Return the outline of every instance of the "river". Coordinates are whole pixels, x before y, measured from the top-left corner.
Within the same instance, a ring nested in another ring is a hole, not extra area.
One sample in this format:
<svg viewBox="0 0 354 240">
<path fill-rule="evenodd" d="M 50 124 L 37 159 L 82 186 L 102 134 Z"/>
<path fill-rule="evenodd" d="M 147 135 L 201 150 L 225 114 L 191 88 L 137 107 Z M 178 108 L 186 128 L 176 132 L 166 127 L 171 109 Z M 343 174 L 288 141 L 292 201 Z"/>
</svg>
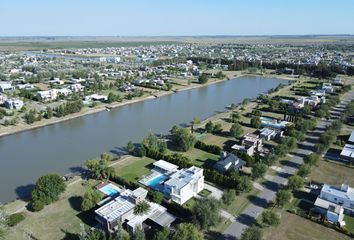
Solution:
<svg viewBox="0 0 354 240">
<path fill-rule="evenodd" d="M 37 178 L 42 175 L 52 172 L 63 174 L 76 170 L 83 164 L 85 160 L 95 158 L 102 152 L 109 151 L 116 153 L 122 150 L 129 140 L 138 142 L 150 132 L 161 134 L 167 133 L 173 125 L 186 125 L 195 117 L 202 119 L 208 118 L 232 103 L 241 103 L 243 99 L 255 97 L 287 81 L 275 78 L 245 76 L 199 88 L 192 89 L 161 97 L 127 105 L 114 109 L 109 112 L 105 111 L 93 114 L 32 130 L 18 133 L 0 138 L 0 202 L 7 202 L 19 197 L 25 197 L 32 188 Z"/>
</svg>

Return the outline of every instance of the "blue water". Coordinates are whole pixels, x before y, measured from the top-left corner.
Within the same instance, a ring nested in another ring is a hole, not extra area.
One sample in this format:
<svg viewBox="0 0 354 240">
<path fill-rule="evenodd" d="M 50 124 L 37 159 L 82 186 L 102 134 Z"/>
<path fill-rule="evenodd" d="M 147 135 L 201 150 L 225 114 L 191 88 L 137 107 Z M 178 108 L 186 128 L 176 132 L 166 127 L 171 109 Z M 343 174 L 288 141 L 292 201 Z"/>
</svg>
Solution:
<svg viewBox="0 0 354 240">
<path fill-rule="evenodd" d="M 164 175 L 159 175 L 161 176 L 158 176 L 148 181 L 147 184 L 150 188 L 152 188 L 156 190 L 161 190 L 162 186 L 162 184 L 161 183 L 167 179 L 168 179 L 168 176 Z"/>
<path fill-rule="evenodd" d="M 109 196 L 113 196 L 118 194 L 119 193 L 118 189 L 115 188 L 110 185 L 107 185 L 99 189 L 101 191 L 105 194 Z"/>
</svg>

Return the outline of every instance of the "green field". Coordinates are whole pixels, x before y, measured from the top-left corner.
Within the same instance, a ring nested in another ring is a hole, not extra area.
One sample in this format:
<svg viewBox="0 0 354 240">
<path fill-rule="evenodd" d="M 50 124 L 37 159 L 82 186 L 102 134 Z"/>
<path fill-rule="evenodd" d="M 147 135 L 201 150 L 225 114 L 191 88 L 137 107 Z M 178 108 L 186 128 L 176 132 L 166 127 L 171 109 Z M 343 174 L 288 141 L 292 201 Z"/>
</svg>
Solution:
<svg viewBox="0 0 354 240">
<path fill-rule="evenodd" d="M 135 182 L 137 182 L 142 176 L 147 175 L 150 171 L 152 167 L 152 163 L 155 161 L 153 159 L 145 157 L 143 158 L 136 157 L 132 157 L 124 161 L 124 163 L 115 165 L 114 168 L 116 169 L 117 175 L 123 178 L 128 181 Z"/>
<path fill-rule="evenodd" d="M 286 213 L 288 212 L 283 211 L 282 214 L 280 226 L 267 228 L 264 231 L 264 239 L 267 240 L 329 240 L 348 240 L 352 238 L 340 233 L 335 230 L 324 226 L 301 217 L 294 214 Z"/>
</svg>

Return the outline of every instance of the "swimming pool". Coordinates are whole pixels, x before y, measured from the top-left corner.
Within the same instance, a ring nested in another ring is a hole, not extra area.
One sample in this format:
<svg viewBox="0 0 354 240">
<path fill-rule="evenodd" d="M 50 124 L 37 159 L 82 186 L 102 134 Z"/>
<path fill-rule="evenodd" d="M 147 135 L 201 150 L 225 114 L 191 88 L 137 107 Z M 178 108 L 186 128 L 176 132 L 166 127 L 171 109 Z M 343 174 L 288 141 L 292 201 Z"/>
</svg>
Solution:
<svg viewBox="0 0 354 240">
<path fill-rule="evenodd" d="M 120 191 L 121 189 L 114 185 L 110 183 L 111 184 L 106 185 L 99 189 L 99 191 L 103 192 L 104 194 L 108 196 L 112 196 L 117 195 Z"/>
<path fill-rule="evenodd" d="M 164 175 L 160 175 L 150 180 L 146 183 L 146 185 L 154 189 L 158 188 L 158 187 L 161 183 L 162 182 L 167 179 L 168 179 L 168 176 Z"/>
</svg>

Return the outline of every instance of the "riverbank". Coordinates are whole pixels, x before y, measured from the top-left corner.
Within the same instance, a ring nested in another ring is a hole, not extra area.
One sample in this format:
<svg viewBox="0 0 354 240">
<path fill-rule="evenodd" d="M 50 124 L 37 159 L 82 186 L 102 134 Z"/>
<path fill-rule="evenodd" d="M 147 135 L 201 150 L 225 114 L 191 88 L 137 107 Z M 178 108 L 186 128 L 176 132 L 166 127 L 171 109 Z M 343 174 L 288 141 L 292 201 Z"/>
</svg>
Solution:
<svg viewBox="0 0 354 240">
<path fill-rule="evenodd" d="M 85 109 L 77 113 L 71 114 L 67 116 L 60 118 L 54 117 L 50 119 L 43 119 L 30 125 L 24 123 L 14 126 L 9 126 L 3 128 L 5 129 L 0 129 L 0 137 L 1 137 L 35 129 L 51 125 L 70 120 L 92 114 L 107 110 L 107 108 L 111 109 L 143 101 L 173 94 L 178 92 L 185 91 L 197 88 L 206 87 L 213 84 L 220 83 L 224 81 L 231 80 L 235 80 L 240 77 L 247 76 L 272 77 L 287 80 L 295 80 L 286 76 L 283 76 L 267 74 L 257 75 L 259 74 L 252 74 L 236 71 L 229 71 L 223 73 L 227 76 L 223 79 L 218 79 L 212 78 L 205 84 L 200 84 L 194 83 L 190 85 L 184 86 L 175 90 L 171 91 L 160 91 L 154 95 L 150 95 L 130 100 L 126 100 L 122 102 L 120 102 L 109 104 L 104 104 L 97 106 L 93 108 Z"/>
</svg>

